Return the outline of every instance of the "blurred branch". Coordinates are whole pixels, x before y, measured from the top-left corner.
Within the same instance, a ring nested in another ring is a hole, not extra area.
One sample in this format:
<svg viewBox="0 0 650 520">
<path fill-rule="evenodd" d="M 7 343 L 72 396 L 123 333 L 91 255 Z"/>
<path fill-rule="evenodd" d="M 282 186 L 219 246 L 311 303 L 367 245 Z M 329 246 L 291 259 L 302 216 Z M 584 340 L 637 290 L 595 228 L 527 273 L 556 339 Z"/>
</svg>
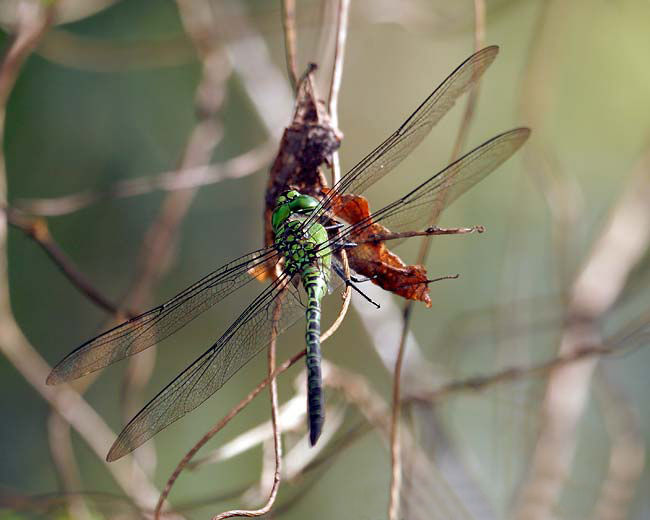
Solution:
<svg viewBox="0 0 650 520">
<path fill-rule="evenodd" d="M 288 77 L 293 91 L 297 92 L 298 79 L 296 55 L 296 35 L 295 12 L 296 7 L 295 0 L 282 0 L 282 21 L 285 43 L 285 53 Z"/>
<path fill-rule="evenodd" d="M 470 391 L 475 392 L 482 391 L 490 387 L 508 382 L 521 380 L 540 375 L 550 375 L 554 370 L 592 358 L 598 358 L 618 353 L 621 347 L 617 345 L 601 345 L 595 346 L 590 344 L 585 346 L 581 346 L 569 353 L 555 357 L 550 360 L 530 366 L 520 366 L 507 368 L 486 376 L 476 376 L 449 382 L 425 393 L 410 396 L 404 401 L 411 402 L 420 400 L 427 401 L 439 401 L 451 394 Z"/>
<path fill-rule="evenodd" d="M 578 227 L 583 209 L 581 189 L 572 173 L 564 170 L 555 150 L 543 137 L 547 126 L 547 116 L 556 107 L 555 87 L 558 83 L 560 57 L 566 52 L 556 34 L 573 29 L 560 25 L 570 19 L 567 12 L 568 4 L 560 1 L 550 1 L 542 4 L 529 45 L 521 90 L 519 111 L 523 120 L 531 127 L 536 130 L 537 138 L 531 140 L 524 150 L 526 168 L 545 200 L 552 223 L 552 242 L 555 249 L 555 258 L 558 263 L 557 282 L 560 288 L 571 284 L 570 278 L 573 266 L 569 262 L 573 255 L 570 246 L 578 242 L 574 237 L 574 232 Z M 522 218 L 515 215 L 508 220 L 514 224 Z M 525 212 L 528 208 L 522 204 L 520 210 Z M 548 25 L 552 20 L 553 26 Z"/>
<path fill-rule="evenodd" d="M 410 473 L 403 475 L 410 487 L 408 506 L 410 520 L 419 520 L 450 519 L 459 520 L 473 518 L 469 511 L 469 506 L 459 500 L 458 493 L 448 485 L 446 481 L 419 446 L 418 440 L 406 429 L 402 434 L 402 443 L 413 454 L 413 462 Z M 341 391 L 349 402 L 356 406 L 369 423 L 377 430 L 390 448 L 392 425 L 392 410 L 380 396 L 361 375 L 327 363 L 328 385 Z"/>
<path fill-rule="evenodd" d="M 231 510 L 214 516 L 212 520 L 223 520 L 234 517 L 258 517 L 263 516 L 270 511 L 276 499 L 281 479 L 282 461 L 282 452 L 281 433 L 279 429 L 278 418 L 278 407 L 277 384 L 276 378 L 274 374 L 276 369 L 276 354 L 277 326 L 282 308 L 282 293 L 275 302 L 270 344 L 268 348 L 268 374 L 271 405 L 271 423 L 273 435 L 274 457 L 275 460 L 271 490 L 267 501 L 262 507 L 255 510 Z"/>
<path fill-rule="evenodd" d="M 57 473 L 60 477 L 62 487 L 65 493 L 71 493 L 67 496 L 69 516 L 76 520 L 91 520 L 92 516 L 84 500 L 83 495 L 72 492 L 83 488 L 79 470 L 73 451 L 69 424 L 54 410 L 49 416 L 47 423 L 48 437 L 50 444 L 50 451 Z"/>
<path fill-rule="evenodd" d="M 272 436 L 272 426 L 270 420 L 264 422 L 240 435 L 231 441 L 218 447 L 202 457 L 198 457 L 186 465 L 188 470 L 195 471 L 208 464 L 216 464 L 235 457 L 248 450 L 269 440 Z M 305 414 L 304 395 L 296 395 L 281 406 L 279 413 L 279 423 L 282 431 L 296 430 L 302 427 Z"/>
<path fill-rule="evenodd" d="M 64 67 L 103 73 L 119 72 L 181 66 L 196 61 L 196 52 L 185 35 L 166 40 L 146 41 L 132 41 L 121 43 L 111 40 L 105 40 L 91 37 L 61 29 L 54 29 L 46 35 L 38 49 L 37 53 L 49 61 Z"/>
<path fill-rule="evenodd" d="M 6 277 L 6 258 L 5 243 L 2 239 L 2 263 L 0 276 L 0 350 L 26 380 L 80 435 L 98 457 L 103 460 L 114 439 L 115 435 L 106 425 L 101 418 L 72 387 L 65 385 L 54 387 L 45 385 L 45 381 L 51 369 L 25 338 L 15 322 L 10 307 L 10 301 Z M 107 464 L 106 467 L 123 491 L 135 501 L 141 508 L 148 508 L 152 506 L 158 493 L 138 465 L 134 465 L 130 456 L 125 462 Z M 0 229 L 0 237 L 4 239 L 4 229 Z"/>
<path fill-rule="evenodd" d="M 32 5 L 39 3 L 44 7 L 51 4 L 56 3 L 56 7 L 51 24 L 70 23 L 96 14 L 116 3 L 123 0 L 86 0 L 82 1 L 74 0 L 61 0 L 47 1 L 39 0 L 37 1 L 31 0 Z M 13 31 L 14 27 L 18 24 L 21 16 L 16 7 L 24 0 L 6 0 L 0 3 L 0 26 L 9 28 Z"/>
<path fill-rule="evenodd" d="M 225 82 L 232 73 L 214 29 L 214 16 L 208 1 L 190 0 L 176 0 L 182 23 L 188 35 L 194 44 L 202 66 L 202 74 L 194 96 L 197 121 L 186 142 L 178 170 L 173 176 L 177 179 L 183 179 L 188 169 L 205 167 L 209 162 L 222 136 L 216 117 L 225 97 Z M 159 212 L 147 230 L 137 262 L 136 272 L 125 300 L 137 308 L 147 306 L 151 292 L 173 263 L 181 224 L 188 212 L 199 188 L 194 187 L 169 192 L 163 201 Z M 147 353 L 130 359 L 121 392 L 124 417 L 128 419 L 143 405 L 141 395 L 153 371 L 156 349 L 149 349 Z M 139 451 L 141 457 L 146 456 L 153 470 L 155 454 L 150 443 L 148 452 Z"/>
<path fill-rule="evenodd" d="M 35 199 L 25 199 L 16 201 L 15 206 L 32 215 L 49 216 L 61 216 L 78 211 L 98 202 L 105 200 L 138 196 L 151 193 L 155 191 L 175 191 L 195 188 L 220 182 L 227 179 L 238 179 L 249 175 L 258 171 L 270 162 L 275 152 L 275 144 L 270 141 L 266 141 L 260 145 L 220 164 L 197 166 L 163 173 L 150 177 L 131 179 L 116 183 L 110 189 L 99 191 L 85 191 L 60 197 Z"/>
<path fill-rule="evenodd" d="M 400 491 L 402 479 L 402 466 L 400 444 L 401 390 L 401 377 L 407 338 L 413 306 L 413 301 L 408 301 L 404 304 L 403 313 L 403 322 L 397 357 L 394 368 L 392 400 L 391 435 L 391 478 L 388 511 L 388 520 L 398 520 L 399 516 L 400 496 Z M 476 81 L 470 91 L 469 97 L 451 156 L 450 163 L 458 158 L 464 146 L 472 121 L 480 87 L 480 81 Z M 476 53 L 484 46 L 485 26 L 485 8 L 483 0 L 474 0 L 474 49 Z M 425 263 L 430 249 L 431 237 L 426 235 L 421 243 L 416 263 L 421 265 Z M 435 204 L 434 208 L 443 208 L 447 190 L 443 189 L 438 196 L 440 203 Z M 435 224 L 439 214 L 433 213 L 431 224 Z"/>
<path fill-rule="evenodd" d="M 3 59 L 0 69 L 0 114 L 2 122 L 2 132 L 3 136 L 7 102 L 23 64 L 39 43 L 51 25 L 56 12 L 56 2 L 52 2 L 48 8 L 43 9 L 37 4 L 26 0 L 13 4 L 17 18 L 13 39 Z"/>
<path fill-rule="evenodd" d="M 328 100 L 328 111 L 332 128 L 339 133 L 338 114 L 338 100 L 344 65 L 345 49 L 350 4 L 349 0 L 338 0 L 335 53 L 333 62 Z M 338 149 L 332 153 L 332 185 L 335 185 L 341 177 L 341 170 Z M 347 255 L 343 252 L 344 259 L 347 261 Z"/>
<path fill-rule="evenodd" d="M 293 106 L 292 92 L 282 73 L 274 63 L 264 39 L 258 32 L 248 18 L 245 5 L 241 2 L 212 2 L 211 6 L 214 13 L 215 26 L 224 42 L 231 65 L 238 76 L 266 131 L 276 143 L 280 140 L 287 120 L 291 117 Z"/>
<path fill-rule="evenodd" d="M 51 234 L 46 220 L 39 218 L 28 218 L 11 209 L 6 209 L 5 213 L 8 223 L 21 231 L 27 236 L 35 241 L 45 252 L 52 261 L 73 285 L 92 302 L 109 313 L 127 318 L 135 316 L 133 311 L 121 311 L 116 304 L 111 301 L 96 288 L 83 272 L 81 272 L 54 239 Z"/>
<path fill-rule="evenodd" d="M 596 322 L 616 302 L 630 273 L 646 252 L 650 238 L 650 148 L 636 167 L 619 200 L 611 211 L 609 221 L 593 245 L 591 251 L 574 281 L 567 310 L 568 317 L 559 348 L 559 355 L 571 355 L 579 348 L 600 343 Z M 554 509 L 565 480 L 570 472 L 575 450 L 577 427 L 589 394 L 591 379 L 598 360 L 586 360 L 553 371 L 549 380 L 541 412 L 542 426 L 525 485 L 520 489 L 516 518 L 548 518 Z"/>
<path fill-rule="evenodd" d="M 113 434 L 90 406 L 74 391 L 67 385 L 55 388 L 46 386 L 45 381 L 51 369 L 24 337 L 13 316 L 10 305 L 10 295 L 8 286 L 6 241 L 7 235 L 7 214 L 3 210 L 0 214 L 0 350 L 26 380 L 81 436 L 101 459 L 110 445 Z M 52 3 L 45 10 L 37 3 L 24 1 L 17 4 L 19 22 L 15 36 L 0 67 L 0 137 L 4 137 L 6 104 L 22 65 L 52 22 L 55 13 L 56 3 Z M 137 465 L 129 468 L 123 463 L 106 467 L 124 491 L 143 507 L 150 507 L 157 492 Z M 0 150 L 0 207 L 6 207 L 7 202 L 6 183 L 7 173 L 3 146 Z"/>
<path fill-rule="evenodd" d="M 593 512 L 589 517 L 601 520 L 620 520 L 630 517 L 630 510 L 638 483 L 643 474 L 646 458 L 646 449 L 638 412 L 633 407 L 627 395 L 620 386 L 614 383 L 604 365 L 600 364 L 597 379 L 596 395 L 599 399 L 610 438 L 610 454 L 608 472 L 602 484 Z"/>
<path fill-rule="evenodd" d="M 188 465 L 198 451 L 213 437 L 220 431 L 240 412 L 268 385 L 271 380 L 287 370 L 298 361 L 305 356 L 305 349 L 294 355 L 283 363 L 260 383 L 243 399 L 234 407 L 197 442 L 187 453 L 179 463 L 168 480 L 161 494 L 155 510 L 154 516 L 156 520 L 160 517 L 161 509 L 162 505 L 167 498 L 175 482 L 180 474 Z M 321 335 L 321 344 L 328 340 L 342 323 L 346 311 L 349 304 L 349 296 L 343 300 L 342 308 L 337 318 L 327 331 Z"/>
</svg>

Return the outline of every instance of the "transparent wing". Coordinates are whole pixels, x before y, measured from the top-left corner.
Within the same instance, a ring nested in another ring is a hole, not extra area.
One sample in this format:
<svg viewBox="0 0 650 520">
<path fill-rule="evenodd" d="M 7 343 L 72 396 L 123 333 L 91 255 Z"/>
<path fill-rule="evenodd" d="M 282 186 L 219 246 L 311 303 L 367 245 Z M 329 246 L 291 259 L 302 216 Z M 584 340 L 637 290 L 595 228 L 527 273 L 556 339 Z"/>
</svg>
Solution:
<svg viewBox="0 0 650 520">
<path fill-rule="evenodd" d="M 517 128 L 494 137 L 454 162 L 399 200 L 376 213 L 373 219 L 391 230 L 396 232 L 412 230 L 420 230 L 434 224 L 442 211 L 464 193 L 491 173 L 513 155 L 529 137 L 531 131 L 527 128 Z"/>
<path fill-rule="evenodd" d="M 392 170 L 417 147 L 439 121 L 451 108 L 459 97 L 475 83 L 494 60 L 499 50 L 497 46 L 490 46 L 479 51 L 468 58 L 449 75 L 425 100 L 409 118 L 387 139 L 350 170 L 333 188 L 333 192 L 340 193 L 360 194 L 371 185 L 376 182 Z M 328 196 L 326 200 L 331 200 L 332 196 Z M 328 207 L 325 202 L 324 207 Z"/>
<path fill-rule="evenodd" d="M 75 379 L 105 367 L 117 361 L 141 351 L 161 341 L 169 336 L 233 292 L 248 283 L 279 259 L 279 255 L 273 247 L 259 250 L 232 261 L 206 276 L 168 301 L 88 341 L 72 352 L 56 365 L 47 379 L 47 384 L 54 384 Z"/>
<path fill-rule="evenodd" d="M 224 385 L 231 377 L 270 342 L 273 327 L 279 334 L 297 321 L 305 312 L 305 307 L 301 304 L 289 277 L 285 275 L 264 290 L 243 312 L 218 341 L 188 367 L 143 408 L 122 431 L 109 452 L 106 460 L 111 461 L 116 460 L 141 445 L 163 429 L 197 407 Z"/>
<path fill-rule="evenodd" d="M 373 222 L 378 222 L 394 232 L 421 230 L 433 224 L 444 209 L 455 200 L 501 165 L 520 148 L 530 135 L 529 128 L 517 128 L 494 137 L 466 154 L 426 181 L 406 195 L 372 214 L 367 218 L 343 229 L 327 244 L 335 250 L 341 249 L 349 237 L 369 226 Z M 349 239 L 354 242 L 354 235 Z"/>
</svg>

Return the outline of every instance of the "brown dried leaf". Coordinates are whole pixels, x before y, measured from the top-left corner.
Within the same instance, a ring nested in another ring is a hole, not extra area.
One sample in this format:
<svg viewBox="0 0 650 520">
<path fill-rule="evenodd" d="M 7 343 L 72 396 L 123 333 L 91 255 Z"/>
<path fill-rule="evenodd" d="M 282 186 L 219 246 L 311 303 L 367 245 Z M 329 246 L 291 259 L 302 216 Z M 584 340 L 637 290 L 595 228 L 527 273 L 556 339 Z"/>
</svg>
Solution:
<svg viewBox="0 0 650 520">
<path fill-rule="evenodd" d="M 384 241 L 378 240 L 366 241 L 374 236 L 389 234 L 389 230 L 380 224 L 371 222 L 368 226 L 358 232 L 351 235 L 350 240 L 360 245 L 347 251 L 348 260 L 351 268 L 358 273 L 369 278 L 383 289 L 394 293 L 407 299 L 424 302 L 427 307 L 431 307 L 431 301 L 428 288 L 426 268 L 420 265 L 407 265 L 395 254 L 389 250 Z M 337 216 L 350 224 L 355 224 L 368 218 L 370 214 L 368 201 L 362 196 L 344 194 L 336 196 L 333 200 L 332 212 Z M 322 193 L 327 194 L 330 189 L 324 188 Z"/>
<path fill-rule="evenodd" d="M 303 78 L 298 87 L 295 111 L 291 125 L 286 128 L 280 143 L 279 150 L 271 170 L 266 192 L 264 217 L 265 225 L 265 245 L 270 246 L 274 240 L 271 224 L 271 217 L 277 197 L 289 189 L 296 189 L 301 193 L 321 198 L 323 189 L 326 185 L 326 180 L 320 169 L 321 165 L 330 160 L 332 153 L 340 147 L 341 135 L 331 126 L 329 117 L 322 102 L 318 98 L 310 71 Z M 264 280 L 275 275 L 271 270 L 261 273 L 256 271 L 255 276 L 258 280 Z"/>
</svg>

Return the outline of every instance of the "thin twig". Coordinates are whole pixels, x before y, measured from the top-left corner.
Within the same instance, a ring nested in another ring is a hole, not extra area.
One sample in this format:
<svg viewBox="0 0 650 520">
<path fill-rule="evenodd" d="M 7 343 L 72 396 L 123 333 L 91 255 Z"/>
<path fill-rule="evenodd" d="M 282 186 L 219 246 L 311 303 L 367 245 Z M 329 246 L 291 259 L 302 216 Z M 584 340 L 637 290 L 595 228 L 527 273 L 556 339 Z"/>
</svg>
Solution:
<svg viewBox="0 0 650 520">
<path fill-rule="evenodd" d="M 220 109 L 225 96 L 224 85 L 231 72 L 223 49 L 217 40 L 213 26 L 213 15 L 208 1 L 190 0 L 177 0 L 178 9 L 186 32 L 192 40 L 202 64 L 202 76 L 196 90 L 195 100 L 197 121 L 187 139 L 176 177 L 181 180 L 185 171 L 191 168 L 206 167 L 222 135 L 216 116 Z M 136 308 L 144 307 L 154 287 L 172 265 L 181 224 L 188 213 L 199 188 L 188 188 L 169 193 L 165 198 L 158 213 L 146 232 L 138 257 L 136 272 L 125 299 Z M 131 357 L 121 390 L 123 416 L 128 420 L 142 405 L 140 396 L 153 371 L 156 349 L 148 349 L 146 355 Z M 141 452 L 140 456 L 148 455 L 153 469 L 155 457 L 151 443 L 147 452 Z"/>
<path fill-rule="evenodd" d="M 435 226 L 433 226 L 421 231 L 412 231 L 376 234 L 371 235 L 359 240 L 355 239 L 355 243 L 359 244 L 363 243 L 379 241 L 386 241 L 423 236 L 451 235 L 462 234 L 481 233 L 485 232 L 485 227 L 480 225 L 478 226 L 456 228 L 442 228 Z"/>
<path fill-rule="evenodd" d="M 616 520 L 628 518 L 632 515 L 632 504 L 636 494 L 639 481 L 643 475 L 647 460 L 646 454 L 647 450 L 639 415 L 639 410 L 631 402 L 622 385 L 613 383 L 613 375 L 604 364 L 600 364 L 598 374 L 597 396 L 602 410 L 611 445 L 607 475 L 603 480 L 600 491 L 592 512 L 588 517 L 603 520 Z"/>
<path fill-rule="evenodd" d="M 296 37 L 295 14 L 295 0 L 282 0 L 282 20 L 285 42 L 285 51 L 287 70 L 288 75 L 293 91 L 296 92 L 298 83 L 297 63 L 296 56 Z"/>
<path fill-rule="evenodd" d="M 620 348 L 616 346 L 600 346 L 588 345 L 566 354 L 557 356 L 547 361 L 526 367 L 510 367 L 489 375 L 472 377 L 450 382 L 422 395 L 412 395 L 406 400 L 410 402 L 419 400 L 428 401 L 438 401 L 451 394 L 470 391 L 478 392 L 490 387 L 507 382 L 525 379 L 536 375 L 547 374 L 555 369 L 581 361 L 588 358 L 596 358 L 616 353 Z"/>
<path fill-rule="evenodd" d="M 135 316 L 134 311 L 123 311 L 95 287 L 85 274 L 81 272 L 55 240 L 50 233 L 47 221 L 41 218 L 29 218 L 22 216 L 12 209 L 5 210 L 8 223 L 21 231 L 36 242 L 71 283 L 75 287 L 91 301 L 99 307 L 106 311 L 119 317 L 128 318 Z"/>
<path fill-rule="evenodd" d="M 391 439 L 391 478 L 389 498 L 388 515 L 389 520 L 397 520 L 399 516 L 399 506 L 401 482 L 402 478 L 399 431 L 399 422 L 401 414 L 400 396 L 401 374 L 407 335 L 412 311 L 412 301 L 405 302 L 403 314 L 403 326 L 395 365 L 392 398 Z M 472 87 L 461 124 L 453 150 L 450 162 L 454 161 L 461 154 L 472 120 L 480 86 L 478 80 Z M 476 52 L 483 47 L 485 20 L 485 13 L 484 0 L 475 0 L 475 18 L 474 47 Z M 430 246 L 430 236 L 423 238 L 416 263 L 425 264 Z M 446 194 L 444 189 L 439 196 L 443 201 Z M 432 215 L 433 220 L 439 215 Z M 443 207 L 437 203 L 435 207 Z"/>
<path fill-rule="evenodd" d="M 586 344 L 597 344 L 601 343 L 598 321 L 614 304 L 619 297 L 632 271 L 645 256 L 650 240 L 650 208 L 647 203 L 650 192 L 650 147 L 637 165 L 624 191 L 611 211 L 607 224 L 600 232 L 573 283 L 568 305 L 566 323 L 559 345 L 559 355 L 569 355 Z M 588 401 L 592 377 L 597 365 L 597 358 L 556 370 L 547 384 L 541 411 L 542 423 L 526 481 L 520 490 L 516 513 L 520 517 L 545 518 L 554 510 L 565 480 L 569 474 L 575 452 L 578 423 Z M 571 401 L 565 398 L 571 394 Z"/>
<path fill-rule="evenodd" d="M 102 459 L 113 435 L 99 416 L 76 392 L 66 385 L 56 388 L 45 386 L 45 380 L 51 369 L 26 339 L 15 320 L 11 310 L 7 273 L 7 253 L 6 248 L 7 226 L 7 213 L 0 210 L 0 351 L 33 388 L 75 429 L 91 448 Z M 37 45 L 51 24 L 55 13 L 56 1 L 44 9 L 40 3 L 20 2 L 17 6 L 19 21 L 16 34 L 0 67 L 0 142 L 4 136 L 6 104 L 24 62 Z M 106 467 L 124 491 L 143 507 L 148 507 L 157 492 L 137 465 L 132 470 L 123 464 Z M 0 207 L 7 207 L 7 176 L 4 147 L 0 147 Z"/>
<path fill-rule="evenodd" d="M 48 417 L 47 426 L 50 453 L 58 475 L 61 480 L 61 485 L 65 493 L 68 504 L 68 512 L 71 518 L 82 520 L 91 520 L 92 516 L 82 494 L 72 492 L 83 488 L 79 468 L 76 462 L 73 450 L 69 424 L 56 412 L 52 411 Z"/>
<path fill-rule="evenodd" d="M 262 381 L 243 399 L 236 405 L 216 424 L 191 448 L 179 463 L 168 480 L 161 494 L 154 513 L 155 520 L 160 518 L 162 505 L 167 498 L 171 489 L 178 477 L 199 450 L 213 437 L 220 431 L 240 412 L 267 386 L 272 379 L 276 378 L 305 356 L 306 352 L 302 350 L 288 359 Z M 326 332 L 321 335 L 321 343 L 323 343 L 334 334 L 344 319 L 349 303 L 349 296 L 344 301 L 340 312 L 336 319 Z M 349 290 L 345 291 L 349 295 Z"/>
<path fill-rule="evenodd" d="M 271 336 L 271 340 L 268 351 L 268 375 L 271 404 L 271 420 L 274 444 L 275 467 L 274 471 L 272 487 L 267 501 L 261 508 L 254 510 L 233 510 L 222 513 L 213 517 L 213 520 L 223 520 L 234 517 L 258 517 L 267 514 L 271 509 L 276 499 L 281 479 L 282 455 L 281 433 L 279 429 L 278 418 L 278 408 L 277 381 L 275 376 L 276 356 L 277 324 L 279 320 L 282 308 L 282 300 L 286 293 L 284 290 L 278 297 L 275 304 L 272 326 Z"/>
<path fill-rule="evenodd" d="M 338 97 L 339 95 L 345 56 L 345 46 L 347 35 L 347 27 L 349 12 L 349 0 L 339 0 L 337 18 L 337 34 L 334 58 L 328 98 L 328 111 L 330 118 L 330 123 L 336 132 L 340 133 L 338 127 Z M 330 337 L 326 334 L 331 334 L 336 330 L 347 314 L 351 297 L 351 293 L 350 286 L 346 286 L 343 296 L 344 302 L 340 313 L 335 323 L 336 327 L 332 326 L 326 333 L 325 338 Z M 341 170 L 338 150 L 335 150 L 332 155 L 331 171 L 332 173 L 332 185 L 335 185 L 341 179 Z M 341 250 L 341 257 L 344 269 L 345 278 L 350 280 L 350 270 L 346 250 Z"/>
<path fill-rule="evenodd" d="M 88 190 L 59 197 L 15 200 L 14 206 L 31 215 L 48 216 L 63 216 L 79 211 L 101 201 L 139 196 L 159 191 L 166 191 L 170 192 L 194 188 L 216 183 L 229 179 L 238 179 L 257 172 L 269 163 L 275 153 L 275 143 L 269 140 L 237 156 L 218 164 L 197 166 L 166 172 L 153 176 L 119 181 L 107 190 L 96 191 Z"/>
<path fill-rule="evenodd" d="M 337 12 L 337 34 L 328 99 L 328 110 L 332 127 L 338 132 L 338 100 L 344 65 L 345 51 L 345 45 L 347 37 L 347 30 L 349 14 L 349 0 L 339 0 Z M 341 171 L 338 150 L 332 154 L 332 164 L 333 186 L 339 180 Z"/>
</svg>

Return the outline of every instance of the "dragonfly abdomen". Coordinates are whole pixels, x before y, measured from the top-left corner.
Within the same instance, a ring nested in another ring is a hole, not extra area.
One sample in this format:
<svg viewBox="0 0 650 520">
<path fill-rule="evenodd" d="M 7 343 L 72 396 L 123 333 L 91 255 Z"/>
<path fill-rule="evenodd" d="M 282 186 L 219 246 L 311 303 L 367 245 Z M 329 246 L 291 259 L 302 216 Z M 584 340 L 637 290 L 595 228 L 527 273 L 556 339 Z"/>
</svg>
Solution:
<svg viewBox="0 0 650 520">
<path fill-rule="evenodd" d="M 307 294 L 306 327 L 306 335 L 307 394 L 308 400 L 308 418 L 311 446 L 315 445 L 321 433 L 325 417 L 322 383 L 320 339 L 321 307 L 321 300 L 327 291 L 327 281 L 321 270 L 314 266 L 308 266 L 302 273 L 302 282 Z"/>
</svg>

